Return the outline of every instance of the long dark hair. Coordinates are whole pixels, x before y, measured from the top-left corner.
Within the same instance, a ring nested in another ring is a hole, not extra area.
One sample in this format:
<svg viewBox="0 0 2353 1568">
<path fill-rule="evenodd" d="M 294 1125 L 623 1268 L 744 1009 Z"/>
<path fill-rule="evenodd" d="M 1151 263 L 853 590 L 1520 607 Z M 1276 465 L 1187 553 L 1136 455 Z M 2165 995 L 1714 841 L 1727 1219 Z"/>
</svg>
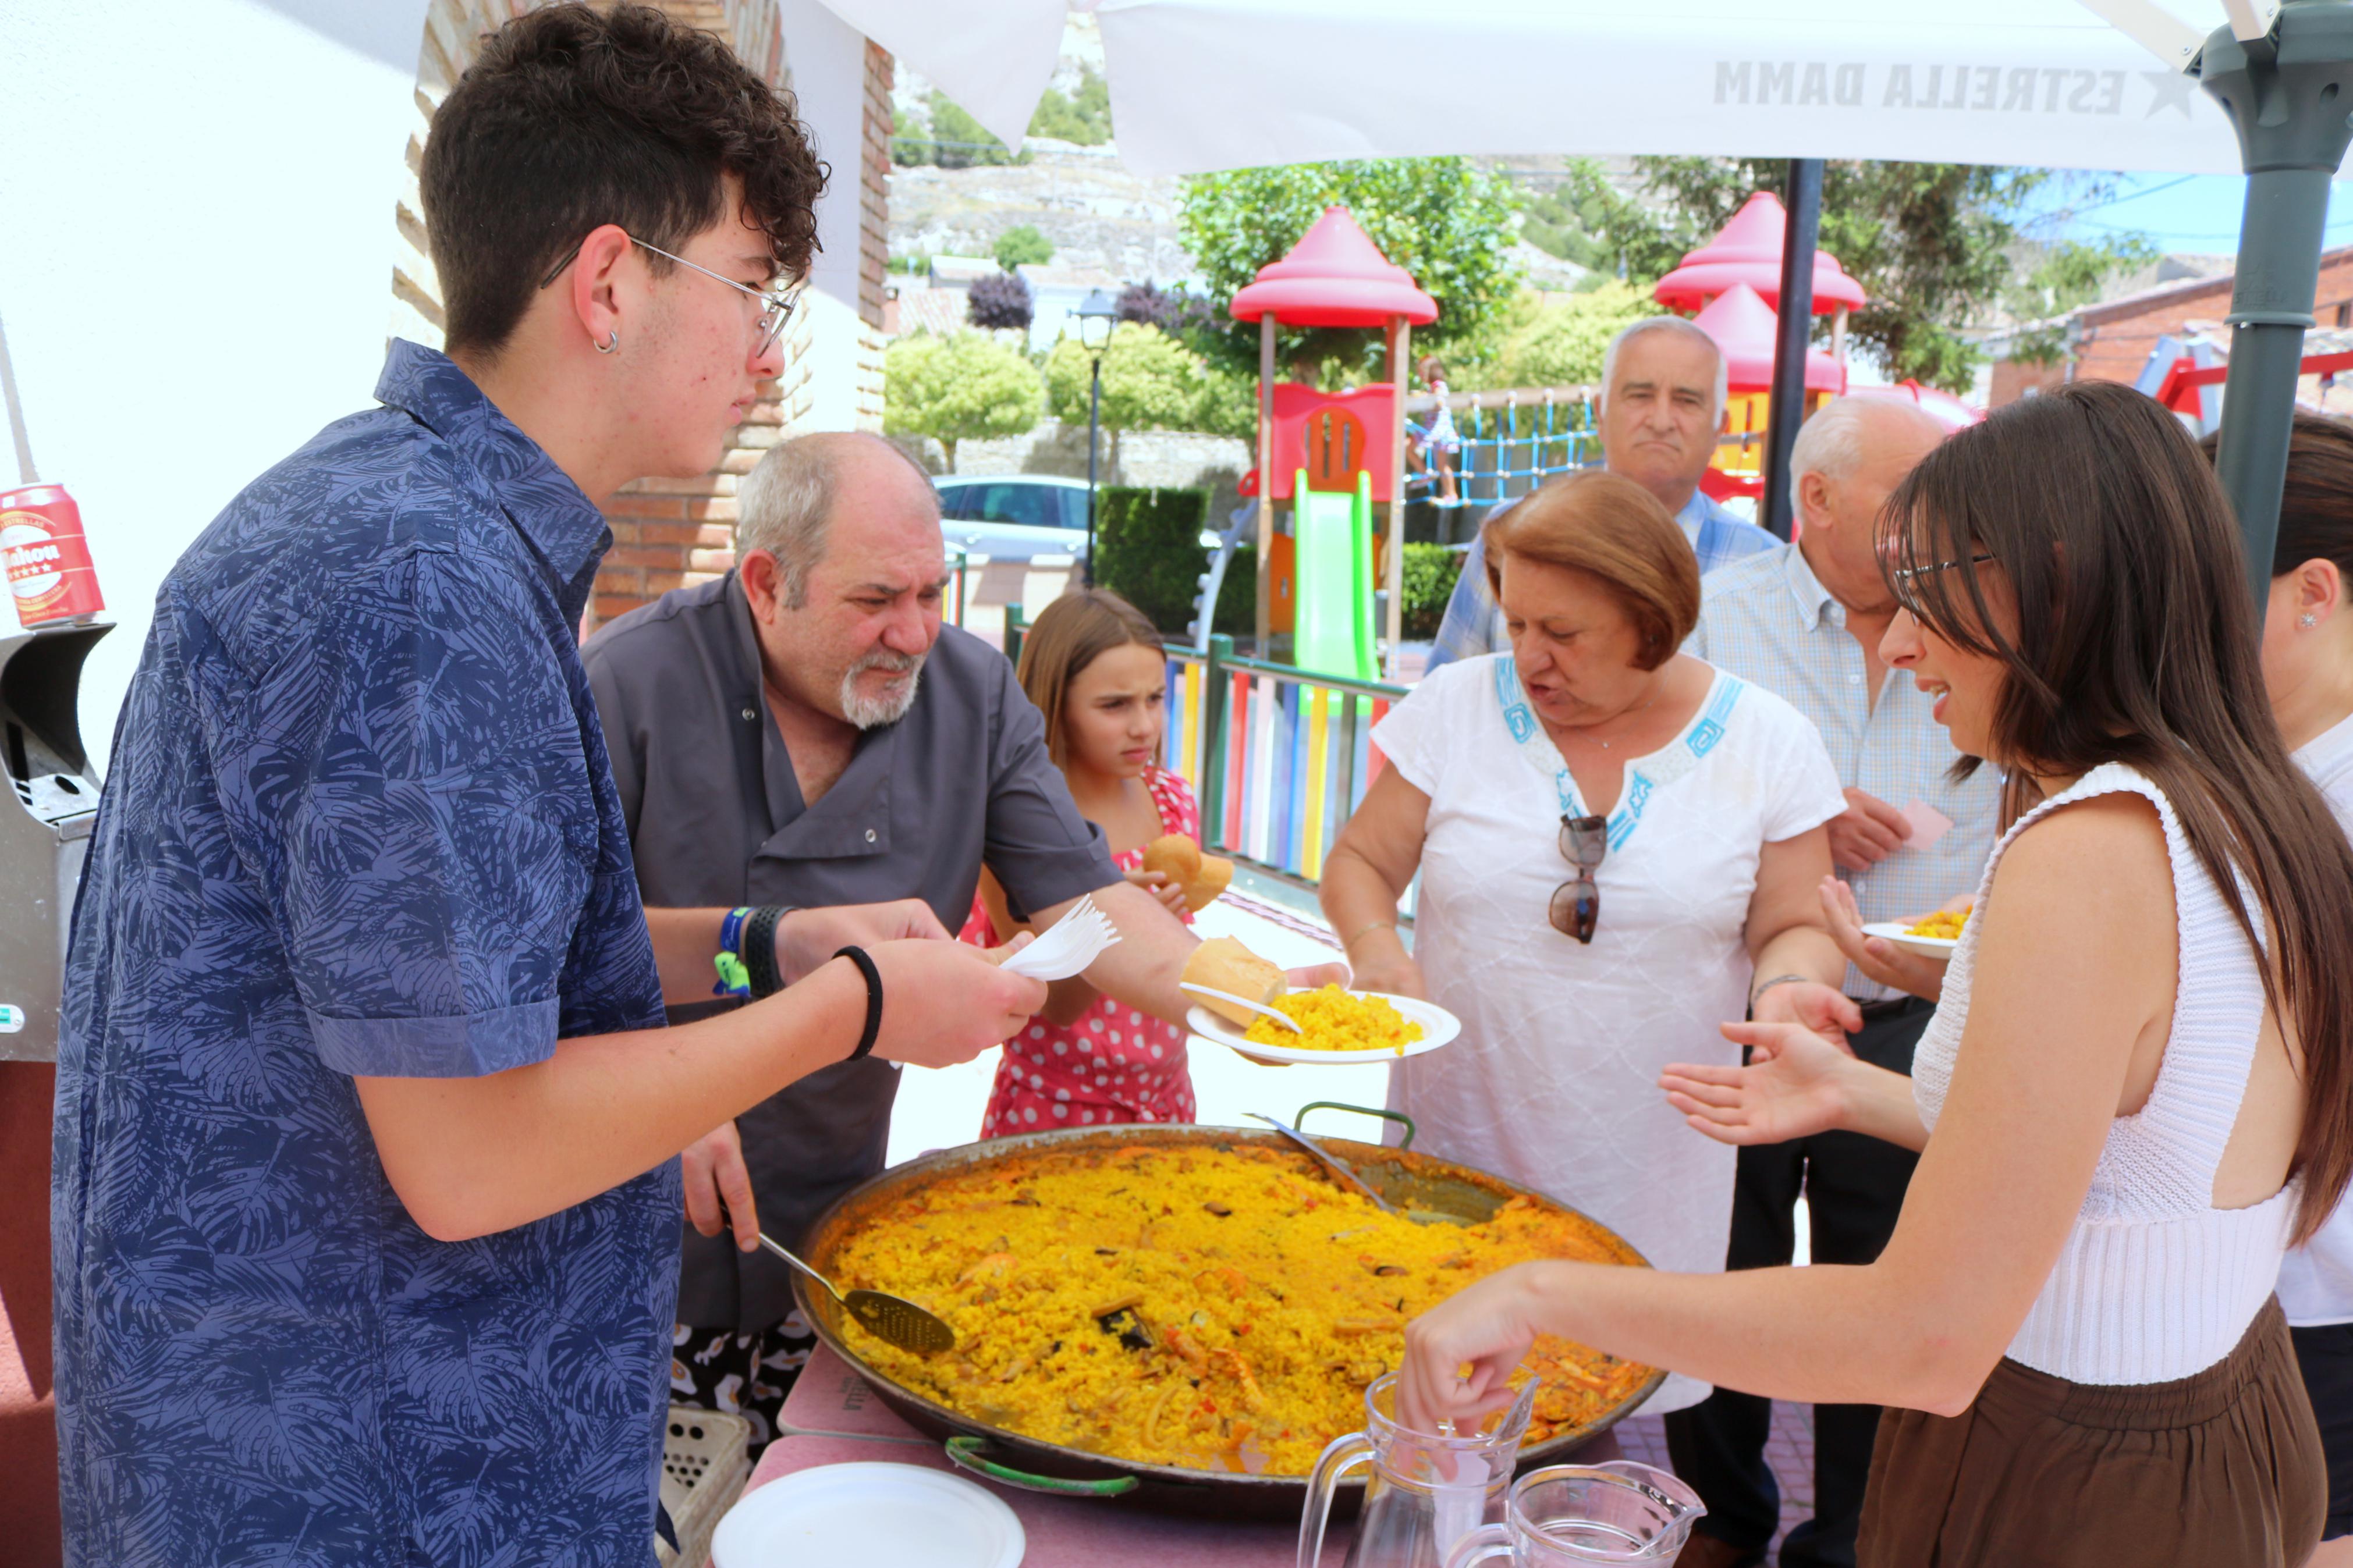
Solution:
<svg viewBox="0 0 2353 1568">
<path fill-rule="evenodd" d="M 1990 747 L 2010 772 L 2003 792 L 2005 822 L 2035 803 L 2030 773 L 2070 774 L 2112 762 L 2133 766 L 2164 791 L 2193 850 L 2253 942 L 2256 927 L 2240 890 L 2243 873 L 2273 939 L 2263 983 L 2274 1012 L 2293 1022 L 2302 1048 L 2305 1113 L 2295 1168 L 2305 1180 L 2295 1237 L 2303 1241 L 2327 1218 L 2353 1173 L 2353 850 L 2319 793 L 2288 758 L 2259 673 L 2256 620 L 2232 513 L 2211 468 L 2172 414 L 2125 385 L 2086 381 L 2009 405 L 1932 450 L 1890 498 L 1881 521 L 1882 557 L 1898 602 L 1944 639 L 2007 667 Z M 1938 567 L 1989 556 L 2007 576 L 2018 604 L 2015 640 L 1998 629 L 1976 572 Z"/>
<path fill-rule="evenodd" d="M 2310 559 L 2327 559 L 2335 564 L 2349 584 L 2353 584 L 2353 424 L 2299 411 L 2295 415 L 2271 574 L 2275 577 L 2290 573 Z M 2211 461 L 2216 454 L 2220 433 L 2206 437 L 2200 444 Z"/>
</svg>

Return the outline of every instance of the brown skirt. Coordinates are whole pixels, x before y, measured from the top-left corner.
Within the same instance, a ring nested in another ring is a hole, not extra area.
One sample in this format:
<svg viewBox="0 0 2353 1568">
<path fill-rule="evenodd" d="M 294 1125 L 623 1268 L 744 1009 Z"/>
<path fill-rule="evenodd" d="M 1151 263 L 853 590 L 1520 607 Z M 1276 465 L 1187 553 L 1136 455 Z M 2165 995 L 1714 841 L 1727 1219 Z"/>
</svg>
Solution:
<svg viewBox="0 0 2353 1568">
<path fill-rule="evenodd" d="M 2321 1539 L 2327 1486 L 2319 1436 L 2277 1301 L 2268 1303 L 2225 1361 L 2184 1379 L 2149 1385 L 2080 1385 L 2003 1359 L 1967 1411 L 1954 1418 L 1890 1408 L 1879 1426 L 1857 1544 L 1860 1568 L 2139 1568 L 2172 1563 L 2207 1568 L 2298 1568 Z"/>
</svg>

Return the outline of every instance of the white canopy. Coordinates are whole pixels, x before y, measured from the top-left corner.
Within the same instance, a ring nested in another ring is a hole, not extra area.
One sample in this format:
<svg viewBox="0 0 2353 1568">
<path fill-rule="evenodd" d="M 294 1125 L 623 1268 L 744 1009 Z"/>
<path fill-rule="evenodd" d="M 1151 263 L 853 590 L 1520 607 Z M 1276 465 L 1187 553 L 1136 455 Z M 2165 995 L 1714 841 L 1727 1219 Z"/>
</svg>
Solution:
<svg viewBox="0 0 2353 1568">
<path fill-rule="evenodd" d="M 1122 0 L 1097 8 L 1121 157 L 1132 170 L 1165 174 L 1358 157 L 1451 153 L 1747 154 L 2221 173 L 2241 171 L 2236 139 L 2220 109 L 2185 75 L 2182 46 L 2224 20 L 2213 0 L 1979 0 L 1945 5 L 1874 0 Z M 906 61 L 1010 145 L 1018 145 L 1058 59 L 1064 0 L 824 0 L 839 16 Z"/>
</svg>

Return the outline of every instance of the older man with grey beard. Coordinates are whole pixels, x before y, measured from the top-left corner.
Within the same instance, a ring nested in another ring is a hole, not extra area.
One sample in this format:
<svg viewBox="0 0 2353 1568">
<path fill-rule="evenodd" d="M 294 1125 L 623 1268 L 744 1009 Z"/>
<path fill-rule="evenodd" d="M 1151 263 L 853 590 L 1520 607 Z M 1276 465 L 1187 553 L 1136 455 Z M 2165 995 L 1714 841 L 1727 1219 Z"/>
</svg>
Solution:
<svg viewBox="0 0 2353 1568">
<path fill-rule="evenodd" d="M 940 619 L 945 558 L 936 494 L 927 475 L 873 436 L 825 433 L 779 444 L 747 479 L 738 498 L 737 568 L 718 582 L 674 592 L 618 619 L 590 640 L 583 655 L 605 731 L 670 1018 L 680 1021 L 765 994 L 808 959 L 798 927 L 839 929 L 811 910 L 850 904 L 857 930 L 946 940 L 970 911 L 981 867 L 994 872 L 1017 918 L 1049 922 L 1090 893 L 1123 934 L 1084 975 L 1097 989 L 1139 1010 L 1181 1020 L 1187 1005 L 1176 982 L 1196 941 L 1147 891 L 1125 882 L 1050 758 L 1041 720 L 999 652 Z M 819 1070 L 712 1133 L 684 1160 L 688 1211 L 672 1384 L 680 1400 L 749 1415 L 762 1444 L 813 1338 L 792 1305 L 788 1268 L 755 1246 L 760 1229 L 794 1247 L 809 1222 L 843 1192 L 882 1169 L 897 1073 L 871 1058 Z"/>
</svg>

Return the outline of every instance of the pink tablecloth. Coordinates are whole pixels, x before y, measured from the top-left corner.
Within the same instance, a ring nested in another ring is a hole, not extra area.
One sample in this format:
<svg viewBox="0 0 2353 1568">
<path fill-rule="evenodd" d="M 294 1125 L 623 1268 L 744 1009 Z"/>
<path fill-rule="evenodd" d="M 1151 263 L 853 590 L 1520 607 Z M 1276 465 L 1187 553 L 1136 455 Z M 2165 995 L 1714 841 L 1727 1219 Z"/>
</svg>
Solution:
<svg viewBox="0 0 2353 1568">
<path fill-rule="evenodd" d="M 1154 1568 L 1293 1568 L 1297 1551 L 1297 1521 L 1223 1521 L 1158 1513 L 1119 1503 L 1049 1496 L 997 1485 L 950 1466 L 938 1443 L 913 1433 L 847 1364 L 820 1345 L 797 1383 L 783 1410 L 784 1436 L 768 1446 L 746 1489 L 823 1464 L 892 1461 L 951 1471 L 984 1485 L 1012 1507 L 1029 1539 L 1024 1568 L 1096 1568 L 1113 1563 L 1154 1564 Z M 1345 1556 L 1351 1527 L 1342 1522 L 1327 1532 L 1324 1568 L 1337 1568 Z"/>
</svg>

